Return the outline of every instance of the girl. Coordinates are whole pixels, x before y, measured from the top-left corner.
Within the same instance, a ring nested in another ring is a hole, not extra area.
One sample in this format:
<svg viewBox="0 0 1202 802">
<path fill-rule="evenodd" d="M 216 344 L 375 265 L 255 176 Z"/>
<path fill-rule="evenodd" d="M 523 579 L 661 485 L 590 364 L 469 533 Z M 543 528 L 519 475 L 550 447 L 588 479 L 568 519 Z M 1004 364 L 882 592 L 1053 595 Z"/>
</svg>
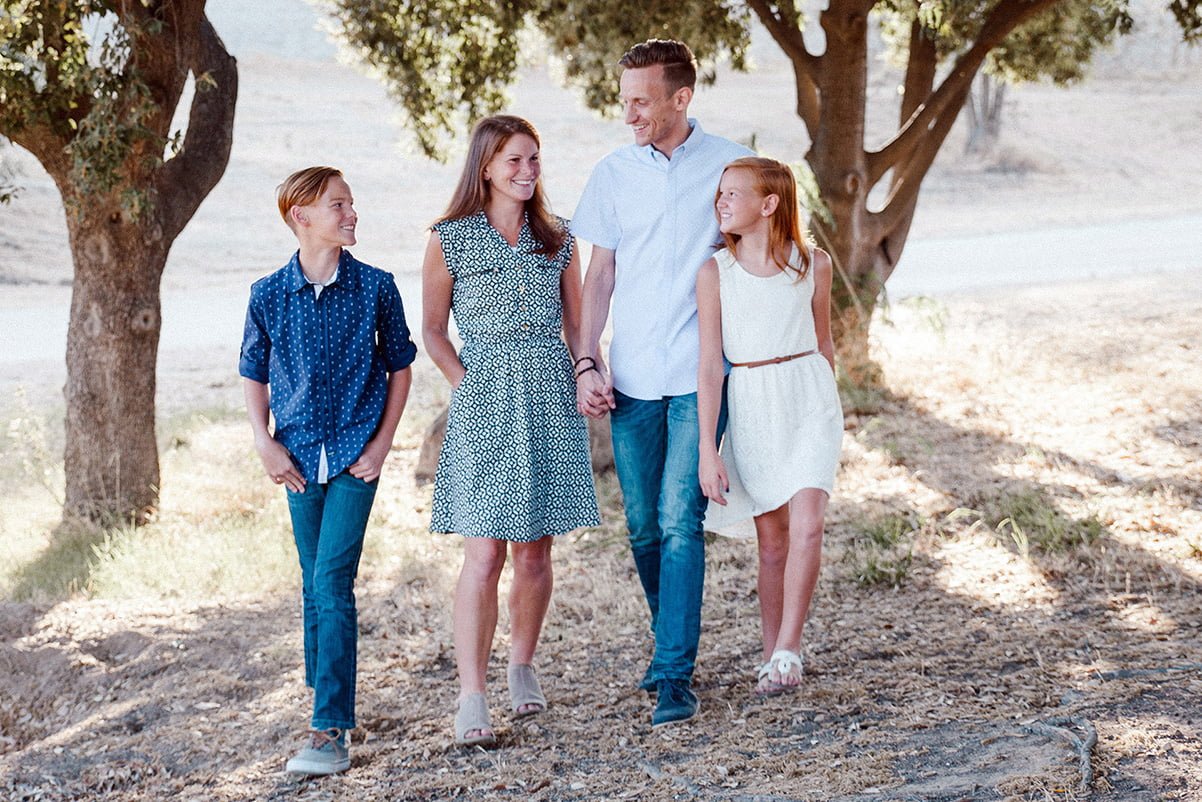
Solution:
<svg viewBox="0 0 1202 802">
<path fill-rule="evenodd" d="M 801 235 L 795 180 L 789 167 L 775 160 L 744 156 L 725 167 L 715 199 L 715 208 L 725 245 L 702 268 L 696 281 L 701 345 L 698 400 L 700 435 L 699 479 L 706 497 L 726 508 L 728 492 L 754 518 L 759 550 L 758 592 L 761 610 L 764 661 L 759 670 L 757 693 L 772 694 L 797 686 L 802 680 L 801 636 L 820 567 L 823 519 L 839 457 L 844 422 L 835 383 L 829 304 L 832 270 L 829 254 L 807 246 Z M 715 444 L 724 373 L 723 354 L 732 366 L 728 383 L 729 421 L 721 457 Z"/>
<path fill-rule="evenodd" d="M 539 137 L 530 122 L 510 115 L 482 119 L 473 130 L 466 163 L 447 211 L 433 227 L 423 265 L 423 332 L 427 351 L 453 387 L 445 437 L 436 474 L 431 530 L 464 535 L 464 560 L 454 599 L 454 641 L 460 688 L 454 740 L 461 745 L 491 745 L 496 741 L 484 692 L 486 671 L 497 620 L 497 585 L 508 551 L 513 554 L 514 576 L 509 597 L 511 632 L 508 679 L 512 712 L 517 718 L 541 713 L 547 704 L 531 664 L 552 591 L 551 536 L 598 523 L 586 426 L 575 405 L 574 368 L 568 351 L 579 352 L 581 292 L 579 261 L 566 221 L 549 213 L 540 184 Z M 464 345 L 457 353 L 448 335 L 448 317 L 451 310 Z"/>
</svg>

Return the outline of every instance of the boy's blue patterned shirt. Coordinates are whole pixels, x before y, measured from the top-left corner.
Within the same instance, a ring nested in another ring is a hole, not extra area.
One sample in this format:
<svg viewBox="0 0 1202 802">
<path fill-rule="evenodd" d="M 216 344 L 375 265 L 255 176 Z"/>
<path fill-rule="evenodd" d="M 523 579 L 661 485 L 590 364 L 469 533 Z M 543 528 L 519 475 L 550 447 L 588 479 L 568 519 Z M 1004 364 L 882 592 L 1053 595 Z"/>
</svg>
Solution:
<svg viewBox="0 0 1202 802">
<path fill-rule="evenodd" d="M 379 426 L 387 395 L 387 374 L 404 369 L 414 361 L 417 352 L 406 322 L 401 299 L 392 275 L 356 260 L 343 248 L 335 281 L 317 294 L 302 272 L 298 251 L 286 266 L 252 284 L 239 366 L 241 376 L 270 386 L 270 407 L 276 423 L 274 437 L 288 449 L 308 483 L 317 480 L 321 447 L 325 444 L 330 479 L 353 464 Z"/>
</svg>

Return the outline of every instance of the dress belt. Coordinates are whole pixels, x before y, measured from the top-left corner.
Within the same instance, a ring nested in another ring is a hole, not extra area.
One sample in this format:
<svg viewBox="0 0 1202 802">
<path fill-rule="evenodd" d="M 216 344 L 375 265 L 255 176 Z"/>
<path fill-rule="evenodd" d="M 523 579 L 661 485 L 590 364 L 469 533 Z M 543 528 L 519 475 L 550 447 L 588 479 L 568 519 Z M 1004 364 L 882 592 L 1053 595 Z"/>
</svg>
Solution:
<svg viewBox="0 0 1202 802">
<path fill-rule="evenodd" d="M 731 362 L 731 367 L 741 367 L 752 368 L 781 363 L 818 353 L 817 349 L 812 349 L 804 352 L 762 360 L 746 362 Z"/>
</svg>

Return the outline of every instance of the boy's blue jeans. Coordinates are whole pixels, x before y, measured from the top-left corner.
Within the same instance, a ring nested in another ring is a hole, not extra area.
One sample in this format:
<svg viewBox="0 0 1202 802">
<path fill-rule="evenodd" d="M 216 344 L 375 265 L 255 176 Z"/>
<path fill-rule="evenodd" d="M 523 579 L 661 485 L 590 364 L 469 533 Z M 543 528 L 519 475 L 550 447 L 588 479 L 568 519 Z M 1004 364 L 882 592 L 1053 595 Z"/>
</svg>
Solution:
<svg viewBox="0 0 1202 802">
<path fill-rule="evenodd" d="M 302 575 L 305 674 L 306 684 L 315 690 L 311 727 L 320 730 L 353 728 L 357 663 L 357 616 L 353 587 L 362 550 L 366 526 L 379 480 L 367 483 L 344 472 L 334 477 L 325 485 L 309 482 L 302 493 L 288 492 L 288 502 Z"/>
<path fill-rule="evenodd" d="M 615 391 L 616 405 L 610 416 L 616 470 L 622 492 L 632 553 L 650 610 L 655 639 L 655 652 L 648 676 L 649 680 L 672 679 L 691 680 L 698 648 L 705 567 L 703 520 L 707 502 L 698 481 L 699 436 L 696 393 L 653 400 L 636 399 Z M 726 419 L 723 415 L 718 426 L 720 432 Z"/>
</svg>

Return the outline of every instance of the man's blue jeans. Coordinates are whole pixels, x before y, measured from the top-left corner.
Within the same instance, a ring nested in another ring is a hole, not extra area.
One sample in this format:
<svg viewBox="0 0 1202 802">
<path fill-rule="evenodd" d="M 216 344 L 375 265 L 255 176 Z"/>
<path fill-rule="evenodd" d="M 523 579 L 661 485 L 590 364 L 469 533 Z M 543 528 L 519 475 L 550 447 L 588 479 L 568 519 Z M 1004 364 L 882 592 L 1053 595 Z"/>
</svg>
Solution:
<svg viewBox="0 0 1202 802">
<path fill-rule="evenodd" d="M 616 405 L 610 416 L 616 470 L 622 491 L 632 553 L 650 610 L 655 637 L 655 653 L 648 676 L 654 682 L 664 678 L 691 680 L 698 648 L 705 568 L 703 520 L 707 502 L 698 481 L 699 438 L 696 393 L 653 400 L 636 399 L 615 391 Z"/>
<path fill-rule="evenodd" d="M 344 472 L 334 477 L 326 485 L 308 482 L 303 493 L 288 492 L 288 502 L 302 575 L 305 675 L 306 684 L 314 690 L 314 704 L 311 725 L 315 730 L 354 728 L 355 687 L 357 666 L 357 616 L 353 586 L 357 573 L 367 523 L 374 499 L 377 482 L 367 483 Z"/>
</svg>

